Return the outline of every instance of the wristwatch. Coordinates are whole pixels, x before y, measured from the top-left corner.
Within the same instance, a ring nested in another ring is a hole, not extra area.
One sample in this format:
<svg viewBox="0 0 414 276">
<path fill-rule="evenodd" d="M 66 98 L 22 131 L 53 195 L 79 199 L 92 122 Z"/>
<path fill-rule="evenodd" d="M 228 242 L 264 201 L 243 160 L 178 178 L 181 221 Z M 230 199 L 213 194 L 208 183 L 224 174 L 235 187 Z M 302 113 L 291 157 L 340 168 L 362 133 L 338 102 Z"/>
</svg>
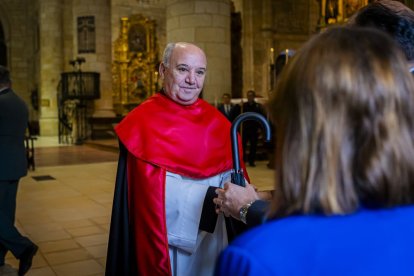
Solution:
<svg viewBox="0 0 414 276">
<path fill-rule="evenodd" d="M 246 220 L 249 207 L 251 206 L 253 202 L 251 202 L 241 207 L 239 211 L 240 219 L 244 224 L 247 224 Z"/>
</svg>

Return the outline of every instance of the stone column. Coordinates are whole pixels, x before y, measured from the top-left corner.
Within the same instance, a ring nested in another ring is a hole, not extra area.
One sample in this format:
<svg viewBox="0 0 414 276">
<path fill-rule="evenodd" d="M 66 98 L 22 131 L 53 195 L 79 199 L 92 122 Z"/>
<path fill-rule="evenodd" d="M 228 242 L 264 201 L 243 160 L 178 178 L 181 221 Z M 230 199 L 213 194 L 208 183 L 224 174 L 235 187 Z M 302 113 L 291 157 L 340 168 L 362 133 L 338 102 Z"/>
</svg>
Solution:
<svg viewBox="0 0 414 276">
<path fill-rule="evenodd" d="M 203 98 L 210 103 L 215 104 L 220 100 L 223 93 L 231 93 L 231 61 L 230 20 L 230 0 L 212 0 L 208 1 L 202 0 L 168 0 L 166 12 L 167 16 L 166 24 L 167 36 L 167 43 L 183 41 L 193 43 L 197 45 L 205 51 L 207 58 L 208 69 L 203 92 Z M 166 45 L 159 45 L 163 47 Z"/>
<path fill-rule="evenodd" d="M 262 77 L 262 83 L 261 96 L 266 98 L 270 95 L 271 83 L 271 77 L 272 79 L 270 68 L 271 63 L 274 63 L 275 59 L 275 53 L 277 57 L 277 53 L 274 52 L 273 33 L 273 27 L 272 25 L 273 13 L 271 0 L 262 0 L 262 11 L 263 17 L 262 24 L 263 50 L 266 54 L 264 55 Z"/>
<path fill-rule="evenodd" d="M 44 0 L 39 1 L 40 25 L 40 67 L 39 82 L 40 104 L 40 135 L 45 136 L 53 136 L 58 134 L 58 120 L 57 89 L 60 79 L 60 74 L 63 70 L 62 25 L 62 17 L 63 5 L 61 0 Z"/>
<path fill-rule="evenodd" d="M 244 88 L 243 95 L 246 96 L 247 91 L 251 89 L 255 90 L 254 65 L 254 55 L 253 44 L 254 40 L 253 17 L 253 0 L 243 0 L 243 39 L 242 37 L 243 45 L 243 86 Z"/>
</svg>

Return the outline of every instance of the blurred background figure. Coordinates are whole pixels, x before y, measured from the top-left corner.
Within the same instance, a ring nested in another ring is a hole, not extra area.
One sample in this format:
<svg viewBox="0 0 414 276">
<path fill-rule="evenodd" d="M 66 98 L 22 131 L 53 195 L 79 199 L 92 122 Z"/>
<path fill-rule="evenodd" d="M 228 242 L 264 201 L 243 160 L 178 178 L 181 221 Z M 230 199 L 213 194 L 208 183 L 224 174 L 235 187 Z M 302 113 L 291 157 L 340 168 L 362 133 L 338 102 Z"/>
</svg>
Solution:
<svg viewBox="0 0 414 276">
<path fill-rule="evenodd" d="M 244 154 L 243 154 L 245 161 L 248 161 L 249 165 L 253 167 L 255 166 L 256 155 L 258 140 L 258 132 L 260 128 L 260 124 L 255 121 L 243 121 L 242 136 L 242 141 Z M 252 90 L 247 91 L 247 102 L 243 104 L 242 112 L 255 112 L 264 115 L 264 111 L 263 106 L 259 103 L 255 101 L 256 93 Z"/>
<path fill-rule="evenodd" d="M 231 122 L 241 113 L 240 106 L 241 105 L 231 103 L 231 95 L 228 93 L 224 93 L 222 97 L 222 103 L 217 106 L 218 110 Z"/>
<path fill-rule="evenodd" d="M 414 173 L 414 80 L 407 69 L 407 62 L 400 49 L 390 37 L 376 30 L 360 28 L 334 28 L 327 30 L 306 43 L 283 73 L 271 103 L 273 110 L 272 115 L 281 130 L 281 147 L 277 147 L 276 167 L 279 173 L 268 222 L 239 237 L 221 254 L 215 275 L 306 275 L 310 273 L 317 275 L 414 275 L 414 250 Z"/>
<path fill-rule="evenodd" d="M 413 68 L 414 62 L 414 11 L 409 8 L 399 1 L 385 0 L 373 2 L 362 8 L 358 12 L 352 16 L 348 22 L 348 24 L 352 26 L 371 27 L 383 31 L 392 37 L 402 49 L 408 61 L 410 61 L 410 68 Z"/>
<path fill-rule="evenodd" d="M 32 260 L 38 249 L 38 247 L 29 239 L 21 235 L 15 225 L 16 201 L 18 186 L 21 177 L 27 175 L 27 167 L 26 150 L 24 142 L 26 129 L 28 126 L 28 109 L 25 103 L 11 88 L 11 82 L 9 70 L 5 66 L 0 66 L 0 275 L 5 274 L 8 266 L 5 263 L 5 256 L 9 250 L 19 261 L 19 266 L 18 275 L 24 275 L 31 268 Z"/>
</svg>

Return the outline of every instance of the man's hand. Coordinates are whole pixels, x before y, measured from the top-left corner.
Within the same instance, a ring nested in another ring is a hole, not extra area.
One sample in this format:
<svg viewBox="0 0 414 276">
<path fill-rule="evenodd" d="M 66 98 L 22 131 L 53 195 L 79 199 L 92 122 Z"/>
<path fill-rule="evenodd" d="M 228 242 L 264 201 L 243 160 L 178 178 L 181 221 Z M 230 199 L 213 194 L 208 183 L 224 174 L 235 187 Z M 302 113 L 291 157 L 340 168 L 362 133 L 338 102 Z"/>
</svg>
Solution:
<svg viewBox="0 0 414 276">
<path fill-rule="evenodd" d="M 223 189 L 219 188 L 216 189 L 217 197 L 212 200 L 216 205 L 216 212 L 218 213 L 223 212 L 226 217 L 231 216 L 237 219 L 240 219 L 239 211 L 241 207 L 260 198 L 255 188 L 251 185 L 247 183 L 245 187 L 234 184 L 230 182 L 225 182 Z"/>
</svg>

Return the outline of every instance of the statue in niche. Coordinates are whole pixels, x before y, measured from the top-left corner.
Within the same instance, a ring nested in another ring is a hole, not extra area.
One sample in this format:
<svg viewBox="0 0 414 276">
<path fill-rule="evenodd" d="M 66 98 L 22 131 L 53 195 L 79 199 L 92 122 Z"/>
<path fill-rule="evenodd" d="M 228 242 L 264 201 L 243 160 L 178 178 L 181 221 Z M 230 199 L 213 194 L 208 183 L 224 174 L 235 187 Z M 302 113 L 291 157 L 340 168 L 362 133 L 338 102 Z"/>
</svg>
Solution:
<svg viewBox="0 0 414 276">
<path fill-rule="evenodd" d="M 364 6 L 368 4 L 368 0 L 349 0 L 345 1 L 345 9 L 344 7 L 345 14 L 345 18 L 349 18 L 350 17 L 358 10 Z"/>
<path fill-rule="evenodd" d="M 141 101 L 145 100 L 149 96 L 148 89 L 149 84 L 148 81 L 149 77 L 147 73 L 147 68 L 142 67 L 142 56 L 139 52 L 135 57 L 131 58 L 131 63 L 129 67 L 130 68 L 129 75 L 129 85 L 128 90 L 132 98 Z"/>
<path fill-rule="evenodd" d="M 327 24 L 333 24 L 337 23 L 337 19 L 339 14 L 338 7 L 338 1 L 336 0 L 328 0 L 326 1 L 325 12 L 325 20 Z"/>
<path fill-rule="evenodd" d="M 361 8 L 367 5 L 369 3 L 374 1 L 372 0 L 320 0 L 321 4 L 321 14 L 319 23 L 321 27 L 332 24 L 340 24 L 347 21 L 349 17 L 350 17 Z"/>
</svg>

